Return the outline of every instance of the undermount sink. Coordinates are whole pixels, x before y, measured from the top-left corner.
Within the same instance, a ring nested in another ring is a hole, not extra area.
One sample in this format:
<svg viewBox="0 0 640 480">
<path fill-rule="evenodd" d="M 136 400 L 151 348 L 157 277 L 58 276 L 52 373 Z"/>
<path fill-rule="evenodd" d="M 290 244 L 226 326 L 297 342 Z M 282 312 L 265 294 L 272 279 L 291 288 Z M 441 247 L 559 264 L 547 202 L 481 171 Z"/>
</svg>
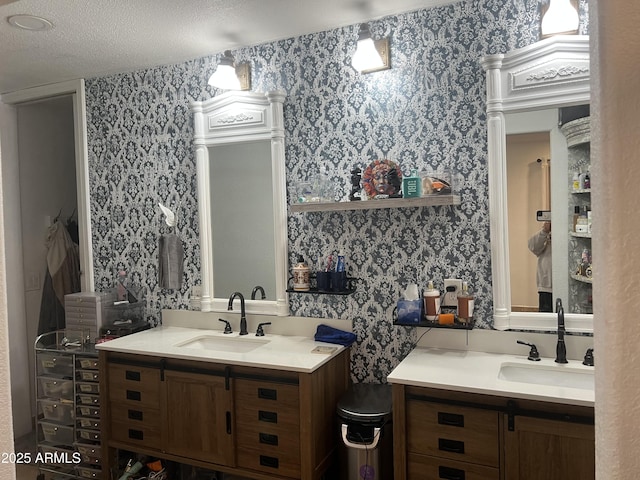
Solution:
<svg viewBox="0 0 640 480">
<path fill-rule="evenodd" d="M 241 353 L 247 353 L 269 343 L 270 340 L 262 339 L 235 337 L 224 337 L 212 335 L 202 335 L 174 345 L 180 347 L 218 351 Z"/>
<path fill-rule="evenodd" d="M 512 363 L 502 363 L 498 377 L 503 380 L 558 387 L 574 388 L 594 391 L 594 377 L 593 370 L 589 370 L 560 366 L 551 366 L 531 364 L 527 365 Z"/>
</svg>

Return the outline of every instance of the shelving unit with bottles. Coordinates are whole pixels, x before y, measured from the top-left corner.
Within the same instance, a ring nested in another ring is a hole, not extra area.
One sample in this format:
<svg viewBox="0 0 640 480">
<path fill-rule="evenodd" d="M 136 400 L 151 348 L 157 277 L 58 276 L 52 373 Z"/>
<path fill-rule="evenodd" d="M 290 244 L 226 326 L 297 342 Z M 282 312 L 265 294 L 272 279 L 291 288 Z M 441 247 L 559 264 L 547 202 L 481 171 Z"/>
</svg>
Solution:
<svg viewBox="0 0 640 480">
<path fill-rule="evenodd" d="M 582 184 L 574 189 L 574 174 L 579 173 L 589 173 L 590 163 L 590 117 L 585 117 L 565 123 L 560 129 L 566 137 L 568 149 L 569 190 L 570 194 L 569 203 L 569 213 L 572 218 L 577 208 L 580 213 L 590 208 L 591 202 L 591 191 L 590 184 L 586 189 Z M 569 287 L 569 313 L 593 313 L 592 297 L 591 240 L 591 231 L 585 232 L 577 232 L 573 229 L 569 232 L 568 252 L 569 263 L 568 268 L 572 281 Z M 582 261 L 587 251 L 588 265 L 582 266 Z M 573 217 L 568 224 L 573 227 Z"/>
</svg>

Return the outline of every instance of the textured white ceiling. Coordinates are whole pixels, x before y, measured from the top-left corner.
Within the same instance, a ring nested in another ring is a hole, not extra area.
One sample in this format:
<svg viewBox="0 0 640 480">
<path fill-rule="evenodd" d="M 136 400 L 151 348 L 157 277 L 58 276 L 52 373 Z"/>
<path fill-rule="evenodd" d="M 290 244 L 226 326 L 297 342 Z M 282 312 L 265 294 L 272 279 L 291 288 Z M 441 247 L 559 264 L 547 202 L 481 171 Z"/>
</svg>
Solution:
<svg viewBox="0 0 640 480">
<path fill-rule="evenodd" d="M 457 0 L 19 0 L 0 0 L 0 93 L 78 78 L 85 78 L 158 65 L 174 63 L 248 46 L 354 24 L 392 14 L 451 3 Z M 15 14 L 28 14 L 44 17 L 55 25 L 52 30 L 42 32 L 22 31 L 9 26 L 6 18 Z"/>
</svg>

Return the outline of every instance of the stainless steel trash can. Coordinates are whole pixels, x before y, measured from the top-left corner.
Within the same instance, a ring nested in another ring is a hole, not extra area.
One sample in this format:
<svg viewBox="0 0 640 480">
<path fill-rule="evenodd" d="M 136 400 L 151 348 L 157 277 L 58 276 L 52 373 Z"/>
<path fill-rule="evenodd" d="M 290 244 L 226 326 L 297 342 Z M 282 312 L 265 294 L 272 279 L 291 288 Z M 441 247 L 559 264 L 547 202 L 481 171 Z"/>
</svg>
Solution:
<svg viewBox="0 0 640 480">
<path fill-rule="evenodd" d="M 342 477 L 348 480 L 387 480 L 393 478 L 392 406 L 391 385 L 371 384 L 362 383 L 353 385 L 338 402 L 337 413 L 340 423 L 342 440 L 347 450 L 345 465 L 340 467 L 347 470 L 347 475 Z"/>
</svg>

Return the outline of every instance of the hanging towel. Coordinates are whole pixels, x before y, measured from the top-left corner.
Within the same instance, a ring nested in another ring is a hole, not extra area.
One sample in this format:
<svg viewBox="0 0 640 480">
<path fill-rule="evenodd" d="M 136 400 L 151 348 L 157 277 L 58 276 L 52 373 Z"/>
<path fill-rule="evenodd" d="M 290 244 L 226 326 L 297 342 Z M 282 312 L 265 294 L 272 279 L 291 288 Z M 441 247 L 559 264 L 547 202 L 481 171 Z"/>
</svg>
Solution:
<svg viewBox="0 0 640 480">
<path fill-rule="evenodd" d="M 181 239 L 175 234 L 160 235 L 159 242 L 159 284 L 161 288 L 168 289 L 180 289 L 182 284 L 183 274 L 183 261 L 184 253 Z"/>
<path fill-rule="evenodd" d="M 347 347 L 353 344 L 356 340 L 356 335 L 350 332 L 344 331 L 322 324 L 318 325 L 314 339 L 320 341 L 328 343 L 339 344 Z"/>
</svg>

